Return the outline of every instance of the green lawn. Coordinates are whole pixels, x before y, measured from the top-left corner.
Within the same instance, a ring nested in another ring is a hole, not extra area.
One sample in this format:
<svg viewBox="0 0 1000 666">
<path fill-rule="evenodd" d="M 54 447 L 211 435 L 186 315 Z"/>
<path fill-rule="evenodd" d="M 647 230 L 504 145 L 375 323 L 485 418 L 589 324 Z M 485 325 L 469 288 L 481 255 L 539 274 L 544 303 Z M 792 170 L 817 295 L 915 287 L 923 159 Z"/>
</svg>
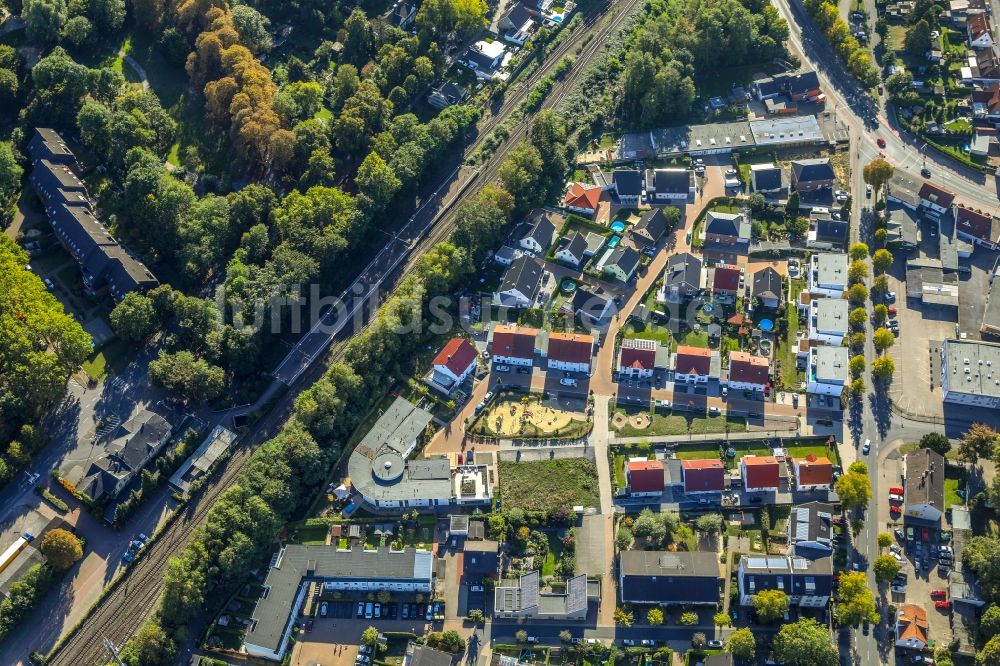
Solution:
<svg viewBox="0 0 1000 666">
<path fill-rule="evenodd" d="M 675 454 L 678 459 L 685 460 L 719 458 L 719 448 L 718 444 L 702 442 L 691 442 L 691 443 L 678 445 L 675 449 Z"/>
<path fill-rule="evenodd" d="M 964 505 L 964 502 L 956 491 L 962 489 L 964 485 L 960 479 L 946 477 L 944 482 L 945 500 L 945 507 L 948 508 L 954 505 Z"/>
<path fill-rule="evenodd" d="M 627 437 L 698 434 L 726 433 L 727 418 L 722 416 L 712 416 L 689 413 L 672 413 L 664 414 L 659 410 L 655 410 L 652 416 L 652 422 L 648 428 L 638 429 L 627 424 L 622 428 L 616 431 L 618 436 Z M 744 432 L 746 428 L 745 418 L 728 418 L 729 432 Z M 616 411 L 625 412 L 622 407 Z"/>
<path fill-rule="evenodd" d="M 788 324 L 785 337 L 777 347 L 775 354 L 780 365 L 782 387 L 786 389 L 794 389 L 804 378 L 804 373 L 798 369 L 796 360 L 797 354 L 797 347 L 798 319 L 795 306 L 789 305 L 787 311 L 788 315 L 787 320 Z M 791 279 L 790 284 L 790 292 L 793 302 L 797 301 L 799 295 L 806 285 L 803 279 Z"/>
<path fill-rule="evenodd" d="M 499 461 L 499 495 L 504 508 L 518 507 L 525 510 L 546 511 L 578 505 L 595 506 L 599 505 L 599 491 L 596 465 L 587 458 L 565 458 L 525 462 Z"/>
<path fill-rule="evenodd" d="M 677 344 L 694 347 L 705 348 L 709 348 L 708 339 L 708 334 L 702 330 L 698 332 L 691 330 L 681 337 Z"/>
<path fill-rule="evenodd" d="M 668 327 L 650 324 L 646 325 L 632 321 L 627 324 L 624 328 L 624 337 L 627 339 L 647 339 L 657 341 L 664 345 L 673 346 L 673 337 Z"/>
<path fill-rule="evenodd" d="M 121 372 L 127 365 L 130 359 L 130 350 L 129 345 L 120 339 L 116 338 L 98 350 L 82 364 L 82 368 L 89 377 L 96 381 L 101 381 L 111 372 L 117 374 Z"/>
</svg>

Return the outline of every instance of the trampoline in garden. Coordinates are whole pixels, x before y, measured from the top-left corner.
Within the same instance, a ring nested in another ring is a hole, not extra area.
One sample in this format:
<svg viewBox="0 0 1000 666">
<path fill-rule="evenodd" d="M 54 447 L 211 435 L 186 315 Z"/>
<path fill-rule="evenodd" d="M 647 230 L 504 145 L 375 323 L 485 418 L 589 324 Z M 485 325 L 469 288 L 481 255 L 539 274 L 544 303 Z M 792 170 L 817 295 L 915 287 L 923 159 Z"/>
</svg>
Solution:
<svg viewBox="0 0 1000 666">
<path fill-rule="evenodd" d="M 708 314 L 712 313 L 714 309 L 714 306 L 710 303 L 705 303 L 702 308 L 704 313 Z"/>
<path fill-rule="evenodd" d="M 623 232 L 625 228 L 625 223 L 620 220 L 614 220 L 610 225 L 611 230 L 617 233 Z"/>
<path fill-rule="evenodd" d="M 761 331 L 768 332 L 772 331 L 774 327 L 774 322 L 769 319 L 762 319 L 759 323 L 759 327 Z"/>
<path fill-rule="evenodd" d="M 565 294 L 571 294 L 576 291 L 578 285 L 575 280 L 567 278 L 562 281 L 560 285 L 560 290 Z"/>
</svg>

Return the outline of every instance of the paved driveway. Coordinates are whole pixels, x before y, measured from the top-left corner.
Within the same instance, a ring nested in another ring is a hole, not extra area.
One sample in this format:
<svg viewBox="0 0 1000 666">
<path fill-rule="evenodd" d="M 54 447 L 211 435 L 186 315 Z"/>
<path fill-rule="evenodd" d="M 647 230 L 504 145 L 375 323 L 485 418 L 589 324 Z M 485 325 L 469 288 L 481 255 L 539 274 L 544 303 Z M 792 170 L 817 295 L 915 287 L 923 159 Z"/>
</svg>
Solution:
<svg viewBox="0 0 1000 666">
<path fill-rule="evenodd" d="M 605 543 L 605 515 L 583 515 L 581 526 L 578 529 L 578 536 L 576 550 L 576 573 L 586 573 L 592 576 L 599 576 L 604 574 L 605 566 L 604 561 Z M 614 594 L 614 590 L 602 590 L 602 595 L 609 593 Z"/>
</svg>

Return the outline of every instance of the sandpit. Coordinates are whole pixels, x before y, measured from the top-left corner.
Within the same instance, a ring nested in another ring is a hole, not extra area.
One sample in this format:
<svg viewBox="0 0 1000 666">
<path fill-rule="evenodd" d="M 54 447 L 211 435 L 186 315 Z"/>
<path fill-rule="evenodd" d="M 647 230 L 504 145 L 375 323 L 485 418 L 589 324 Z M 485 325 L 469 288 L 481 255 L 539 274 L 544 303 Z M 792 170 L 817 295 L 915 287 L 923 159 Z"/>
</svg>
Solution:
<svg viewBox="0 0 1000 666">
<path fill-rule="evenodd" d="M 543 405 L 540 401 L 532 400 L 525 403 L 519 400 L 498 400 L 484 417 L 485 422 L 491 430 L 498 435 L 511 437 L 525 434 L 527 430 L 548 434 L 552 434 L 567 427 L 574 421 L 582 421 L 582 418 L 574 418 L 574 413 L 556 409 Z"/>
</svg>

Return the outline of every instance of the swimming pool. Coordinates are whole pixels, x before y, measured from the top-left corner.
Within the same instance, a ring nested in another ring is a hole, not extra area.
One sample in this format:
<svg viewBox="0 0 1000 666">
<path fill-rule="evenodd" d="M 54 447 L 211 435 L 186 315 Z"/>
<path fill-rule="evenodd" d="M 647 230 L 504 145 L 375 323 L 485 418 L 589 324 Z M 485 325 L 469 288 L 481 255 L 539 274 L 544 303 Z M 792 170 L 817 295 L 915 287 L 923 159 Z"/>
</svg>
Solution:
<svg viewBox="0 0 1000 666">
<path fill-rule="evenodd" d="M 760 330 L 767 332 L 773 330 L 774 324 L 772 320 L 768 319 L 762 319 L 759 323 Z"/>
<path fill-rule="evenodd" d="M 615 234 L 608 240 L 607 247 L 612 249 L 616 247 L 619 243 L 621 239 L 620 235 Z"/>
<path fill-rule="evenodd" d="M 611 230 L 617 233 L 623 232 L 625 228 L 625 223 L 620 220 L 614 220 L 610 225 Z"/>
<path fill-rule="evenodd" d="M 563 15 L 561 14 L 556 14 L 551 17 L 551 20 L 556 23 L 562 23 L 563 21 Z"/>
</svg>

